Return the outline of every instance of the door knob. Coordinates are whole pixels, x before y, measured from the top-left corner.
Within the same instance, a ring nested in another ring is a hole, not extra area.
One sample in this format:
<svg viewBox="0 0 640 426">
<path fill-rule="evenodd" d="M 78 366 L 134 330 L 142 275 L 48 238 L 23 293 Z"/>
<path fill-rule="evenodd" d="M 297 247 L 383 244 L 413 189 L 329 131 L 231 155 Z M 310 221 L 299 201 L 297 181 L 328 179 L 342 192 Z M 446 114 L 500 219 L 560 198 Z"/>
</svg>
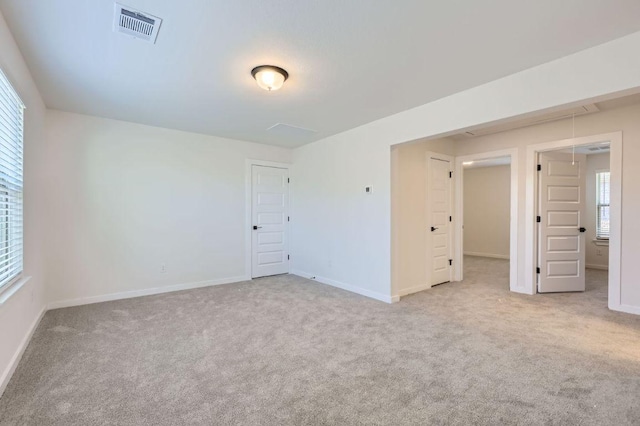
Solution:
<svg viewBox="0 0 640 426">
<path fill-rule="evenodd" d="M 579 231 L 582 233 L 586 232 L 586 228 L 582 227 L 581 228 L 580 226 Z"/>
<path fill-rule="evenodd" d="M 253 228 L 255 230 L 262 228 L 262 226 L 258 226 L 254 225 Z"/>
<path fill-rule="evenodd" d="M 438 229 L 440 228 L 434 227 L 432 225 L 431 230 L 431 232 L 433 232 Z"/>
</svg>

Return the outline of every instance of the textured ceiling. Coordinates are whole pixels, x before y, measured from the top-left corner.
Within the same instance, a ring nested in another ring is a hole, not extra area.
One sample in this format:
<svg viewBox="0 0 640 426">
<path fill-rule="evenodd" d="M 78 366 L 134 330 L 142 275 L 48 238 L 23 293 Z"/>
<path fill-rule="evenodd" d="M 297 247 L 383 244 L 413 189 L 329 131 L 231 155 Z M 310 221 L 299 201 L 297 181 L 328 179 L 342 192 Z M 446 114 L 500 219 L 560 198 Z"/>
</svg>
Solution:
<svg viewBox="0 0 640 426">
<path fill-rule="evenodd" d="M 298 146 L 640 30 L 640 0 L 466 0 L 397 0 L 334 0 L 312 1 L 288 0 L 173 0 L 125 0 L 124 4 L 163 18 L 156 46 L 112 32 L 113 2 L 104 0 L 0 0 L 1 9 L 26 59 L 48 107 L 56 109 L 281 146 Z M 274 64 L 289 70 L 290 78 L 280 91 L 271 93 L 258 89 L 249 72 L 259 64 Z M 310 129 L 316 132 L 273 132 L 266 129 L 278 123 Z"/>
</svg>

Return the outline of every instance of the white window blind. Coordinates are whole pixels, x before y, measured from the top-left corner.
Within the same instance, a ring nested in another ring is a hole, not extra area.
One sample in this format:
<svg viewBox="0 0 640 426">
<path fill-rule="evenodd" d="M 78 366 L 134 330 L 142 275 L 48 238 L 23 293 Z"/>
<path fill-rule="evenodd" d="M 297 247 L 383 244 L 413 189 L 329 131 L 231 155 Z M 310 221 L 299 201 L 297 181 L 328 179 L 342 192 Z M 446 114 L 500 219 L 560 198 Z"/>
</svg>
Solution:
<svg viewBox="0 0 640 426">
<path fill-rule="evenodd" d="M 609 239 L 610 221 L 610 172 L 606 172 L 600 172 L 596 173 L 597 203 L 596 230 L 596 239 Z"/>
<path fill-rule="evenodd" d="M 0 290 L 21 275 L 23 267 L 23 115 L 24 105 L 4 74 L 0 70 Z"/>
</svg>

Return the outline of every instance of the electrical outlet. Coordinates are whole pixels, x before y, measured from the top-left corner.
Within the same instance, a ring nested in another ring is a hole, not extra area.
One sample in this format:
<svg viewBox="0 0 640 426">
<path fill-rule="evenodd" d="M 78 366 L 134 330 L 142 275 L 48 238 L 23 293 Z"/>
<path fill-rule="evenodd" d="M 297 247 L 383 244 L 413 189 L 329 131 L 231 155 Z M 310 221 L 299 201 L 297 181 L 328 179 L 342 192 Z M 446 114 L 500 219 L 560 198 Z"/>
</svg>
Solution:
<svg viewBox="0 0 640 426">
<path fill-rule="evenodd" d="M 372 193 L 372 186 L 366 186 L 365 189 L 365 193 L 370 194 Z"/>
<path fill-rule="evenodd" d="M 167 270 L 166 263 L 162 263 L 160 266 L 160 273 L 163 274 L 167 273 Z"/>
</svg>

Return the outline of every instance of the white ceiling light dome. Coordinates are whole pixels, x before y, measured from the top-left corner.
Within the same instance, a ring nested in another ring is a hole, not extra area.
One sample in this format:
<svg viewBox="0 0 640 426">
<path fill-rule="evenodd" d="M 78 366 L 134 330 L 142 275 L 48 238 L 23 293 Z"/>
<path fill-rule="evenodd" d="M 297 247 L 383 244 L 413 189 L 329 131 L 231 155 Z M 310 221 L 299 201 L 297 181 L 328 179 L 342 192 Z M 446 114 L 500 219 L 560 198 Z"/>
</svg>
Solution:
<svg viewBox="0 0 640 426">
<path fill-rule="evenodd" d="M 268 91 L 279 90 L 288 78 L 288 72 L 280 67 L 269 65 L 262 65 L 254 68 L 251 72 L 259 87 Z"/>
</svg>

